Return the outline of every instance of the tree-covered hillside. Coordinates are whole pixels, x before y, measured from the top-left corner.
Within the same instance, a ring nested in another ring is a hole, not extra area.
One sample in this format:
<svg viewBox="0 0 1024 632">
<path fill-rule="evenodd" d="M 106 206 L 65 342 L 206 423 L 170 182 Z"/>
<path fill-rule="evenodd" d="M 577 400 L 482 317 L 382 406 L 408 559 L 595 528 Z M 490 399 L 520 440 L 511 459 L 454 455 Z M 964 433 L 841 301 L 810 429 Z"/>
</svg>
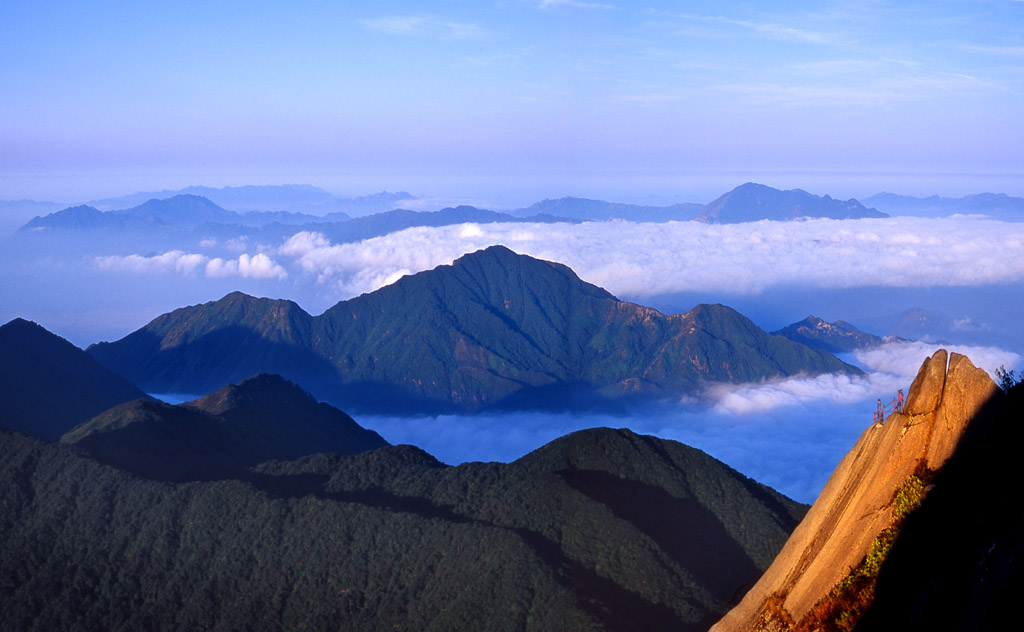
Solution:
<svg viewBox="0 0 1024 632">
<path fill-rule="evenodd" d="M 320 316 L 312 317 L 290 301 L 258 299 L 235 292 L 218 301 L 176 310 L 118 341 L 94 345 L 87 350 L 103 364 L 154 392 L 205 392 L 260 372 L 277 372 L 323 398 L 355 411 L 472 411 L 492 406 L 577 408 L 625 397 L 673 397 L 694 392 L 711 382 L 744 382 L 803 373 L 860 372 L 829 354 L 763 331 L 736 311 L 721 305 L 701 305 L 681 315 L 664 315 L 653 309 L 619 300 L 601 288 L 581 280 L 567 266 L 518 255 L 504 247 L 496 246 L 458 258 L 452 265 L 406 277 L 376 291 L 335 305 Z"/>
<path fill-rule="evenodd" d="M 148 481 L 85 457 L 75 448 L 2 431 L 0 439 L 0 627 L 6 630 L 327 629 L 406 630 L 698 630 L 706 628 L 761 573 L 805 509 L 699 452 L 677 443 L 608 429 L 585 431 L 562 438 L 511 464 L 478 463 L 449 468 L 412 446 L 388 447 L 354 456 L 316 455 L 296 461 L 264 464 L 250 479 L 181 483 Z"/>
</svg>

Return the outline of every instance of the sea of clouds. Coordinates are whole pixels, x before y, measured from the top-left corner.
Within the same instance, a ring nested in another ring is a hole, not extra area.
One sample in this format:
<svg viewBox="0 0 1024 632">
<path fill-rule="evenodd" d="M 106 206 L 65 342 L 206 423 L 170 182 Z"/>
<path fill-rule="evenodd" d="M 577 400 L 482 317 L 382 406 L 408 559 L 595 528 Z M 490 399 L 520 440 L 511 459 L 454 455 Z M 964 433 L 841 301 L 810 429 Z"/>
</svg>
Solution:
<svg viewBox="0 0 1024 632">
<path fill-rule="evenodd" d="M 353 243 L 334 243 L 316 231 L 297 232 L 280 244 L 236 242 L 222 252 L 211 252 L 217 245 L 213 239 L 197 245 L 197 253 L 180 250 L 144 255 L 94 257 L 93 268 L 101 273 L 174 276 L 206 284 L 238 277 L 265 294 L 293 299 L 310 308 L 378 289 L 404 276 L 451 263 L 461 255 L 500 243 L 519 253 L 568 265 L 584 280 L 635 300 L 678 293 L 746 296 L 768 301 L 773 289 L 795 286 L 832 292 L 868 288 L 940 288 L 993 287 L 1024 283 L 1024 224 L 956 215 L 941 219 L 909 218 L 760 222 L 726 225 L 677 222 L 655 224 L 613 221 L 572 224 L 473 224 L 411 229 Z M 596 426 L 623 427 L 686 443 L 704 450 L 746 474 L 801 501 L 812 502 L 837 463 L 871 422 L 876 399 L 891 400 L 900 387 L 906 391 L 923 360 L 941 346 L 963 353 L 991 373 L 998 366 L 1020 367 L 1021 356 L 998 347 L 967 347 L 894 340 L 844 358 L 866 370 L 865 376 L 828 375 L 793 378 L 740 385 L 714 385 L 687 401 L 663 403 L 628 415 L 517 413 L 406 418 L 362 416 L 357 421 L 380 432 L 389 442 L 416 444 L 449 464 L 478 460 L 511 461 L 568 432 Z"/>
<path fill-rule="evenodd" d="M 372 291 L 403 276 L 450 263 L 463 254 L 501 243 L 516 252 L 569 265 L 582 279 L 601 286 L 615 294 L 640 297 L 681 292 L 715 291 L 754 295 L 774 286 L 798 285 L 828 288 L 973 286 L 1024 280 L 1024 223 L 1007 223 L 970 215 L 937 219 L 904 217 L 880 219 L 842 220 L 816 219 L 788 222 L 767 221 L 719 225 L 694 222 L 638 223 L 623 221 L 543 224 L 521 223 L 463 224 L 441 227 L 417 227 L 353 243 L 332 244 L 323 234 L 311 231 L 296 232 L 282 244 L 256 244 L 257 252 L 226 261 L 179 250 L 152 255 L 103 256 L 93 259 L 98 268 L 147 272 L 210 273 L 284 279 L 290 271 L 315 278 L 317 283 L 331 286 L 341 298 Z"/>
<path fill-rule="evenodd" d="M 877 399 L 891 403 L 899 388 L 907 392 L 924 359 L 940 348 L 967 355 L 976 365 L 993 373 L 995 367 L 1016 365 L 1022 360 L 1017 354 L 996 348 L 935 345 L 917 342 L 889 341 L 879 346 L 858 351 L 845 358 L 866 371 L 865 376 L 828 375 L 789 378 L 748 384 L 711 386 L 694 399 L 648 405 L 629 414 L 592 414 L 517 412 L 491 414 L 409 417 L 357 416 L 358 423 L 375 430 L 391 443 L 417 445 L 449 465 L 470 461 L 512 461 L 561 436 L 585 428 L 604 427 L 623 428 L 681 442 L 704 451 L 741 472 L 801 502 L 812 503 L 834 469 L 864 431 L 872 425 Z"/>
<path fill-rule="evenodd" d="M 460 255 L 500 243 L 519 253 L 568 265 L 582 278 L 617 294 L 639 297 L 688 291 L 716 290 L 742 294 L 759 293 L 772 286 L 794 284 L 836 288 L 871 286 L 970 286 L 1024 279 L 1024 224 L 1002 222 L 976 217 L 954 217 L 941 219 L 905 218 L 846 220 L 819 219 L 791 222 L 766 221 L 720 225 L 693 222 L 639 223 L 617 221 L 574 224 L 465 224 L 436 228 L 413 228 L 355 243 L 333 244 L 318 232 L 297 232 L 277 252 L 323 283 L 334 283 L 352 293 L 371 291 L 401 275 L 449 264 Z"/>
</svg>

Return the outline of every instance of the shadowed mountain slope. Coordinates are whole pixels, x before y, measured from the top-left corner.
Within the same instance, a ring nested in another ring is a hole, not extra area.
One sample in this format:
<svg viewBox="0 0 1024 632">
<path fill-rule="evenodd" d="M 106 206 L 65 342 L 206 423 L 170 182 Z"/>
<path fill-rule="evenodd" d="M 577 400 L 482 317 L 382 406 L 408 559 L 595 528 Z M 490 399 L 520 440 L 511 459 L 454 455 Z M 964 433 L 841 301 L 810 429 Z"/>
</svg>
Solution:
<svg viewBox="0 0 1024 632">
<path fill-rule="evenodd" d="M 666 316 L 652 309 L 620 301 L 601 288 L 581 281 L 568 267 L 516 254 L 504 247 L 496 246 L 458 258 L 452 265 L 409 276 L 376 291 L 335 305 L 319 317 L 311 317 L 291 302 L 256 299 L 235 293 L 213 303 L 174 310 L 118 342 L 93 345 L 89 350 L 101 363 L 156 392 L 202 392 L 260 371 L 282 374 L 324 399 L 343 402 L 346 408 L 361 410 L 474 410 L 489 406 L 524 407 L 575 407 L 628 396 L 671 397 L 694 392 L 709 382 L 742 382 L 801 373 L 859 372 L 830 355 L 765 332 L 734 310 L 720 305 L 700 305 L 686 314 Z"/>
<path fill-rule="evenodd" d="M 119 373 L 145 376 L 144 383 L 149 392 L 207 393 L 225 384 L 238 382 L 257 373 L 277 373 L 308 388 L 333 376 L 332 367 L 308 348 L 313 318 L 294 302 L 253 297 L 234 291 L 218 301 L 194 307 L 181 308 L 156 318 L 144 328 L 113 344 L 100 343 L 89 347 L 89 353 Z"/>
<path fill-rule="evenodd" d="M 71 428 L 110 407 L 133 399 L 146 397 L 144 393 L 120 376 L 105 368 L 91 356 L 69 342 L 34 323 L 23 319 L 15 319 L 0 327 L 0 426 L 49 440 L 56 440 Z"/>
<path fill-rule="evenodd" d="M 1020 597 L 1024 588 L 1024 506 L 1016 499 L 1015 482 L 1019 477 L 1020 447 L 1024 442 L 1024 385 L 1019 384 L 1005 395 L 998 393 L 974 417 L 956 451 L 933 481 L 933 486 L 918 510 L 909 516 L 879 574 L 874 599 L 856 629 L 863 631 L 901 629 L 964 631 L 1006 629 L 1019 619 Z"/>
<path fill-rule="evenodd" d="M 331 629 L 618 630 L 702 630 L 770 560 L 804 509 L 692 448 L 622 430 L 598 429 L 566 436 L 511 464 L 470 464 L 449 468 L 411 446 L 388 447 L 354 456 L 314 455 L 297 461 L 266 464 L 254 480 L 175 484 L 141 480 L 87 458 L 68 447 L 0 431 L 0 503 L 5 509 L 0 515 L 0 627 L 9 630 Z"/>
<path fill-rule="evenodd" d="M 262 374 L 220 389 L 195 401 L 175 406 L 155 401 L 137 400 L 117 406 L 78 426 L 61 438 L 62 442 L 76 445 L 101 460 L 150 478 L 175 481 L 213 479 L 241 475 L 246 468 L 271 459 L 286 460 L 324 451 L 342 454 L 354 454 L 389 445 L 377 433 L 363 428 L 342 411 L 317 401 L 297 386 L 276 375 Z"/>
<path fill-rule="evenodd" d="M 942 349 L 926 360 L 910 387 L 904 409 L 867 429 L 836 469 L 809 512 L 764 575 L 736 607 L 712 629 L 718 631 L 849 629 L 873 595 L 879 568 L 910 513 L 928 493 L 930 481 L 955 451 L 967 428 L 989 400 L 999 392 L 984 370 L 976 368 L 964 355 L 949 354 Z M 901 629 L 887 620 L 882 622 L 889 629 Z"/>
</svg>

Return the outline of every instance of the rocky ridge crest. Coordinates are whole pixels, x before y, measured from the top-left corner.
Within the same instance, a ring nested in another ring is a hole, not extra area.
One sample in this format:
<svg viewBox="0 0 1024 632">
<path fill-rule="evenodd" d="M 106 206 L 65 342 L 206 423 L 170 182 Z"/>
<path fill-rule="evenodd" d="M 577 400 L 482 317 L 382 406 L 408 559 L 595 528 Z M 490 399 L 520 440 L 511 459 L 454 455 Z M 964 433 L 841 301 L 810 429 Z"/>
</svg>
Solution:
<svg viewBox="0 0 1024 632">
<path fill-rule="evenodd" d="M 896 492 L 915 472 L 939 470 L 956 448 L 969 423 L 987 401 L 997 394 L 998 388 L 985 371 L 974 366 L 966 356 L 940 350 L 925 361 L 910 388 L 904 409 L 869 427 L 837 467 L 818 498 L 768 570 L 741 602 L 711 629 L 716 632 L 756 630 L 789 630 L 798 628 L 817 603 L 862 562 L 878 535 L 892 523 Z"/>
</svg>

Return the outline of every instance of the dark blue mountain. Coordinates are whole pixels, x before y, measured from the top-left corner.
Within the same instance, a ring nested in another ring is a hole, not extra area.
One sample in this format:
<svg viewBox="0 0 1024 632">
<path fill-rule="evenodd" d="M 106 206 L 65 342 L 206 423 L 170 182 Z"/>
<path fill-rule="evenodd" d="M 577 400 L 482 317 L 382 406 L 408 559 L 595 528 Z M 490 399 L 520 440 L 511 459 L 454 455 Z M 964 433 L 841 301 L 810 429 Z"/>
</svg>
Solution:
<svg viewBox="0 0 1024 632">
<path fill-rule="evenodd" d="M 262 374 L 225 387 L 194 401 L 175 406 L 157 401 L 138 399 L 109 409 L 63 435 L 60 441 L 76 445 L 97 458 L 146 477 L 164 480 L 205 480 L 244 475 L 246 468 L 271 460 L 292 460 L 315 453 L 356 454 L 388 445 L 377 433 L 363 428 L 344 412 L 316 400 L 296 385 L 273 374 Z"/>
<path fill-rule="evenodd" d="M 0 327 L 0 426 L 53 441 L 80 423 L 109 408 L 127 401 L 147 397 L 144 393 L 125 379 L 99 364 L 93 357 L 64 339 L 31 322 L 18 318 Z"/>
</svg>

